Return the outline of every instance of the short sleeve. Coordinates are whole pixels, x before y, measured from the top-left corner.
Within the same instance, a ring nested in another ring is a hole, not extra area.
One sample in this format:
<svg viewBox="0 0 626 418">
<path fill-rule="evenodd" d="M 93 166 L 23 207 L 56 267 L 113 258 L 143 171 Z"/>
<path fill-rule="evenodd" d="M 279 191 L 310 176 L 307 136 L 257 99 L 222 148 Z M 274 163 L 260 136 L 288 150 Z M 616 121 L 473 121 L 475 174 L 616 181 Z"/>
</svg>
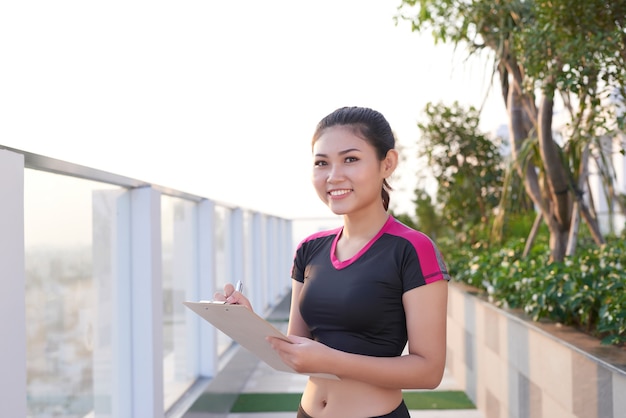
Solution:
<svg viewBox="0 0 626 418">
<path fill-rule="evenodd" d="M 291 273 L 291 278 L 299 282 L 304 283 L 304 264 L 303 247 L 301 244 L 296 251 L 294 257 Z"/>
<path fill-rule="evenodd" d="M 410 244 L 405 254 L 405 259 L 403 263 L 403 293 L 414 288 L 441 280 L 449 281 L 450 277 L 447 268 L 439 250 L 431 239 L 422 233 L 416 233 L 411 236 Z"/>
</svg>

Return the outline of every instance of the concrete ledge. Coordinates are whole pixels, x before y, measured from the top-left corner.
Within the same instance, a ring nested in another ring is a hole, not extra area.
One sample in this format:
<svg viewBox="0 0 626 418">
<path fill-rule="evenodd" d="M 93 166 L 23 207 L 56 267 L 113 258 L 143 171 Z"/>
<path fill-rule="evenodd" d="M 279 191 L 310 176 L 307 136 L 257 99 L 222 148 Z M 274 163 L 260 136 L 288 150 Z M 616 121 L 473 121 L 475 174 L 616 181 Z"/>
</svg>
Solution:
<svg viewBox="0 0 626 418">
<path fill-rule="evenodd" d="M 458 283 L 451 283 L 449 289 L 448 334 L 448 369 L 486 417 L 537 418 L 545 417 L 574 418 L 621 418 L 626 407 L 626 352 L 616 347 L 603 346 L 595 339 L 570 327 L 529 321 L 521 314 L 501 309 L 473 294 L 472 289 Z"/>
</svg>

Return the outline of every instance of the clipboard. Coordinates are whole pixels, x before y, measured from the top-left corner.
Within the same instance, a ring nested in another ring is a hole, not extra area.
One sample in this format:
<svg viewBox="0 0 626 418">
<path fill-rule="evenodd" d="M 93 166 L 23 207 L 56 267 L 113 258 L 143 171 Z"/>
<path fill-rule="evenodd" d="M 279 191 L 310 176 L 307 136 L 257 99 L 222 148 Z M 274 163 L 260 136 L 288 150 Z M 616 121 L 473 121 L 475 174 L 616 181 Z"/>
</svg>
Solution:
<svg viewBox="0 0 626 418">
<path fill-rule="evenodd" d="M 243 305 L 227 304 L 222 302 L 204 301 L 196 302 L 184 301 L 183 304 L 255 355 L 277 371 L 299 373 L 283 362 L 278 354 L 265 339 L 270 336 L 290 342 L 289 338 L 267 321 Z M 306 375 L 339 380 L 336 375 L 322 373 L 312 373 Z"/>
</svg>

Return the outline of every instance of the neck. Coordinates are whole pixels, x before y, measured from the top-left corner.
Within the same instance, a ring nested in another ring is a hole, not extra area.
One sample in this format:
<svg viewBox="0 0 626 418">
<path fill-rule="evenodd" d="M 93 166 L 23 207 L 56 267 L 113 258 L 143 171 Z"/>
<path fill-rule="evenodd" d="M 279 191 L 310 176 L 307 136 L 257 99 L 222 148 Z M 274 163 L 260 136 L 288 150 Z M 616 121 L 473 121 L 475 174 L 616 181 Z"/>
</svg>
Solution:
<svg viewBox="0 0 626 418">
<path fill-rule="evenodd" d="M 369 239 L 376 235 L 384 225 L 390 216 L 381 205 L 381 209 L 375 213 L 369 213 L 365 215 L 351 214 L 353 215 L 344 215 L 344 225 L 342 233 L 342 237 L 349 239 Z"/>
</svg>

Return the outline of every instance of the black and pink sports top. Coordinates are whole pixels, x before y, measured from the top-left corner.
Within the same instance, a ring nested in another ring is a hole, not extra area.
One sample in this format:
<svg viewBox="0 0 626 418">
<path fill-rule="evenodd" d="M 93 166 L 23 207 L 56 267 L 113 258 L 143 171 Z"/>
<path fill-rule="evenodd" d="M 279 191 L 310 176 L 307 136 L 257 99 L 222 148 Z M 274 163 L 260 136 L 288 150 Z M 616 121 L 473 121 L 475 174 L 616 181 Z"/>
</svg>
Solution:
<svg viewBox="0 0 626 418">
<path fill-rule="evenodd" d="M 297 246 L 291 278 L 304 283 L 299 302 L 300 312 L 314 339 L 336 349 L 351 353 L 382 357 L 400 356 L 407 342 L 407 330 L 402 298 L 403 292 L 440 280 L 449 280 L 450 278 L 439 251 L 429 237 L 406 226 L 391 216 L 380 231 L 366 246 L 350 259 L 339 262 L 335 255 L 336 244 L 341 234 L 342 228 L 316 233 L 308 237 Z"/>
</svg>

